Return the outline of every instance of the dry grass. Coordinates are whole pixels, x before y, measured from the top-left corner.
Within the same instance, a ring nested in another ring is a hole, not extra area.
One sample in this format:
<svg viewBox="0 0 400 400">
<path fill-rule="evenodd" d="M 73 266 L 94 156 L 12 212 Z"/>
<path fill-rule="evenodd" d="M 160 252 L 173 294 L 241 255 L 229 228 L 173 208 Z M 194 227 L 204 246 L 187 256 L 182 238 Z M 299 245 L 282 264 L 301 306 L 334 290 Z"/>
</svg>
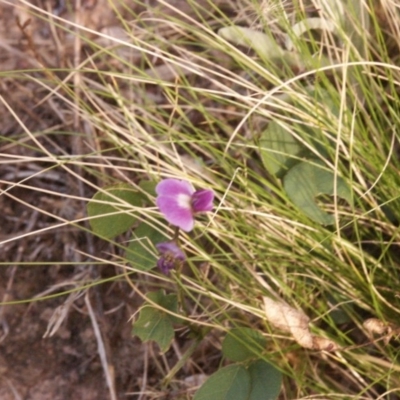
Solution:
<svg viewBox="0 0 400 400">
<path fill-rule="evenodd" d="M 221 182 L 232 184 L 218 194 L 220 217 L 210 223 L 209 236 L 224 250 L 231 239 L 238 244 L 215 269 L 224 271 L 223 262 L 244 258 L 243 268 L 259 280 L 249 254 L 265 241 L 264 230 L 270 232 L 270 252 L 278 264 L 288 254 L 278 246 L 287 239 L 287 246 L 300 249 L 306 242 L 316 246 L 315 230 L 293 221 L 290 213 L 277 216 L 273 205 L 268 209 L 251 189 L 243 195 L 247 177 L 252 180 L 262 174 L 252 152 L 255 148 L 247 143 L 253 136 L 251 124 L 279 114 L 283 103 L 265 99 L 264 95 L 277 77 L 261 68 L 255 57 L 240 59 L 240 51 L 232 46 L 229 53 L 218 41 L 215 31 L 230 19 L 242 24 L 259 28 L 270 23 L 272 35 L 282 42 L 283 25 L 278 16 L 281 8 L 263 0 L 256 8 L 253 1 L 216 1 L 214 10 L 207 1 L 157 1 L 112 3 L 105 0 L 77 0 L 73 3 L 55 2 L 0 1 L 0 113 L 2 124 L 0 129 L 1 249 L 0 289 L 1 309 L 0 398 L 65 399 L 117 399 L 125 393 L 136 399 L 187 398 L 192 393 L 190 377 L 201 379 L 218 368 L 220 361 L 219 335 L 215 329 L 168 388 L 160 384 L 191 343 L 184 332 L 179 332 L 171 350 L 162 356 L 152 344 L 142 344 L 131 336 L 129 318 L 137 312 L 144 291 L 169 284 L 151 274 L 137 276 L 134 284 L 127 280 L 121 267 L 124 254 L 119 244 L 129 240 L 127 234 L 114 242 L 101 241 L 90 233 L 85 205 L 96 191 L 108 185 L 123 181 L 136 187 L 140 179 L 174 175 L 187 177 L 221 189 Z M 380 389 L 365 379 L 365 372 L 349 366 L 357 354 L 328 356 L 309 354 L 307 364 L 316 366 L 308 375 L 302 368 L 298 353 L 284 350 L 285 364 L 292 374 L 304 374 L 304 385 L 314 388 L 309 391 L 300 389 L 288 378 L 281 398 L 289 398 L 316 395 L 327 390 L 328 383 L 319 381 L 319 363 L 329 372 L 324 378 L 344 393 L 367 393 L 363 398 L 380 398 Z M 215 282 L 218 278 L 204 261 L 200 269 L 204 288 L 191 276 L 183 278 L 193 299 L 192 319 L 213 327 L 219 316 L 232 309 L 244 311 L 248 323 L 256 324 L 257 313 L 254 303 L 247 304 L 246 288 L 240 286 L 241 275 L 235 270 L 223 273 L 224 283 Z M 382 40 L 387 44 L 386 58 L 377 61 L 396 65 L 399 59 L 400 23 L 395 4 L 389 1 L 375 2 L 376 23 L 386 27 Z M 248 225 L 260 228 L 256 233 L 254 248 L 247 248 L 246 236 L 228 216 L 236 207 L 245 209 Z M 385 377 L 388 369 L 399 370 L 384 357 L 376 354 L 364 354 L 366 368 Z M 342 263 L 349 263 L 356 272 L 355 256 L 339 238 L 333 243 Z M 395 237 L 397 228 L 376 218 L 374 225 L 379 232 Z M 263 100 L 271 109 L 259 112 L 259 121 L 248 118 Z M 311 15 L 320 8 L 316 1 L 298 5 Z M 365 340 L 359 317 L 353 317 L 358 322 L 354 343 Z M 228 300 L 222 287 L 226 281 L 236 298 Z M 294 21 L 297 10 L 287 1 L 283 4 Z M 306 251 L 299 251 L 290 262 L 301 264 Z M 345 294 L 352 293 L 344 277 L 338 284 Z M 206 249 L 196 249 L 201 260 L 210 260 Z M 259 77 L 251 80 L 244 71 L 259 71 Z M 207 145 L 198 140 L 197 128 L 205 134 Z M 233 203 L 224 202 L 228 192 L 237 196 Z M 395 140 L 391 152 L 398 155 L 398 144 Z M 362 304 L 368 312 L 375 310 L 371 304 Z M 377 298 L 390 304 L 377 289 Z M 185 245 L 191 250 L 196 246 L 186 239 Z M 320 304 L 314 299 L 310 306 L 311 311 Z M 212 314 L 215 303 L 224 307 Z M 150 209 L 147 217 L 154 217 L 156 210 Z M 311 271 L 308 278 L 316 279 L 316 272 Z M 220 288 L 208 298 L 207 291 Z M 387 399 L 398 399 L 394 391 Z M 46 331 L 52 337 L 41 340 Z M 396 70 L 393 80 L 398 85 Z M 226 170 L 235 172 L 225 177 Z"/>
</svg>

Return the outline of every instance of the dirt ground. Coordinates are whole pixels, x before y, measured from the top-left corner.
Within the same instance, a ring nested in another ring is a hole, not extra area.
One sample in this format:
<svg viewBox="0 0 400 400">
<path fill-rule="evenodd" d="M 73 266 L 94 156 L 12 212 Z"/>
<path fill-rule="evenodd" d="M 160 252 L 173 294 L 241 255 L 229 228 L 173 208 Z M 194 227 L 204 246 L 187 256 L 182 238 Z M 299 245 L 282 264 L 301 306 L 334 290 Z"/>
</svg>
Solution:
<svg viewBox="0 0 400 400">
<path fill-rule="evenodd" d="M 1 374 L 0 399 L 109 399 L 110 395 L 105 380 L 99 357 L 93 328 L 84 302 L 79 300 L 74 303 L 74 309 L 69 311 L 66 320 L 54 336 L 43 339 L 49 321 L 56 308 L 63 303 L 64 298 L 24 305 L 5 306 L 2 310 L 2 342 L 0 346 L 0 368 Z M 127 392 L 137 392 L 140 379 L 143 373 L 143 346 L 130 335 L 129 306 L 135 303 L 126 297 L 127 289 L 124 284 L 117 284 L 106 293 L 91 293 L 91 302 L 96 295 L 102 298 L 100 306 L 105 308 L 103 313 L 96 312 L 97 317 L 102 314 L 101 322 L 103 339 L 108 342 L 110 359 L 109 364 L 114 370 L 119 393 L 118 398 L 125 398 Z M 12 280 L 11 289 L 7 295 L 9 299 L 16 300 L 32 296 L 74 273 L 68 268 L 35 266 L 28 268 L 19 267 L 14 269 L 12 266 L 1 270 L 1 285 L 3 289 Z M 113 308 L 118 310 L 104 315 Z M 105 287 L 100 287 L 98 291 L 103 291 Z"/>
</svg>

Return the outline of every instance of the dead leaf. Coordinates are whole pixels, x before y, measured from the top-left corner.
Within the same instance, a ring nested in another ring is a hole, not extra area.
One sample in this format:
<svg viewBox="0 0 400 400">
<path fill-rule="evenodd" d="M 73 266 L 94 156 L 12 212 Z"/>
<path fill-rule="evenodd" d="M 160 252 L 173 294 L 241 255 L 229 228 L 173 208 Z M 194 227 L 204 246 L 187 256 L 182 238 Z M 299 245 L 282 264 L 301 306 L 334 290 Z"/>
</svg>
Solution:
<svg viewBox="0 0 400 400">
<path fill-rule="evenodd" d="M 266 318 L 274 327 L 283 331 L 291 334 L 296 342 L 303 347 L 308 349 L 330 351 L 335 351 L 339 349 L 338 345 L 329 339 L 312 335 L 309 329 L 309 317 L 301 311 L 297 310 L 282 302 L 273 300 L 267 297 L 263 297 Z"/>
<path fill-rule="evenodd" d="M 363 325 L 369 335 L 369 336 L 378 335 L 384 336 L 384 344 L 387 345 L 394 336 L 398 335 L 400 331 L 398 327 L 388 324 L 376 318 L 371 318 L 364 321 Z"/>
<path fill-rule="evenodd" d="M 364 327 L 370 335 L 373 334 L 382 335 L 390 333 L 392 330 L 390 326 L 386 324 L 382 321 L 376 318 L 370 318 L 365 321 L 364 321 L 363 325 Z"/>
</svg>

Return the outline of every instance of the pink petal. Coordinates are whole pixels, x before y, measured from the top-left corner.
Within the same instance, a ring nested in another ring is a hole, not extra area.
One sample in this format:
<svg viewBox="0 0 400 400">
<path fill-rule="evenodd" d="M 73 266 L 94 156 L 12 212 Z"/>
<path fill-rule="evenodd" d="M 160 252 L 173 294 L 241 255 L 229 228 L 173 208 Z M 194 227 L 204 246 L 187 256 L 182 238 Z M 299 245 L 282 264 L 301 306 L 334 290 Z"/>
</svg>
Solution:
<svg viewBox="0 0 400 400">
<path fill-rule="evenodd" d="M 157 195 L 162 196 L 176 196 L 179 194 L 186 194 L 190 196 L 195 192 L 194 188 L 189 182 L 172 178 L 168 178 L 163 180 L 157 184 L 156 189 Z"/>
<path fill-rule="evenodd" d="M 205 189 L 201 189 L 203 190 L 197 190 L 192 196 L 192 208 L 194 213 L 211 211 L 213 208 L 214 192 L 211 190 Z"/>
<path fill-rule="evenodd" d="M 194 226 L 194 219 L 193 214 L 191 208 L 186 208 L 181 206 L 178 202 L 178 196 L 159 196 L 156 200 L 157 205 L 167 221 L 173 225 L 176 226 L 185 231 L 188 232 L 192 230 Z"/>
</svg>

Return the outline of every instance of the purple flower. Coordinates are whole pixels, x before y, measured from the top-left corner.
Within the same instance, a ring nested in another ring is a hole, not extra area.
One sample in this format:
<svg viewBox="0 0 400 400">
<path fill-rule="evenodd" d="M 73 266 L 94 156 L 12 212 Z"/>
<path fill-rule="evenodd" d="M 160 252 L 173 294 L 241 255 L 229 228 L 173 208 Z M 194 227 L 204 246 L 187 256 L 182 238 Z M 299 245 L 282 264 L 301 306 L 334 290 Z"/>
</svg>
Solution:
<svg viewBox="0 0 400 400">
<path fill-rule="evenodd" d="M 157 266 L 164 274 L 168 275 L 170 270 L 181 266 L 184 261 L 185 261 L 186 257 L 184 253 L 177 244 L 173 241 L 169 242 L 164 242 L 156 244 L 156 247 L 160 253 L 160 257 L 157 262 Z"/>
<path fill-rule="evenodd" d="M 162 213 L 168 222 L 187 232 L 191 231 L 194 226 L 194 217 L 196 213 L 211 211 L 213 207 L 214 192 L 212 190 L 202 189 L 196 191 L 190 183 L 186 181 L 175 179 L 164 179 L 156 187 L 157 198 L 156 203 Z"/>
</svg>

